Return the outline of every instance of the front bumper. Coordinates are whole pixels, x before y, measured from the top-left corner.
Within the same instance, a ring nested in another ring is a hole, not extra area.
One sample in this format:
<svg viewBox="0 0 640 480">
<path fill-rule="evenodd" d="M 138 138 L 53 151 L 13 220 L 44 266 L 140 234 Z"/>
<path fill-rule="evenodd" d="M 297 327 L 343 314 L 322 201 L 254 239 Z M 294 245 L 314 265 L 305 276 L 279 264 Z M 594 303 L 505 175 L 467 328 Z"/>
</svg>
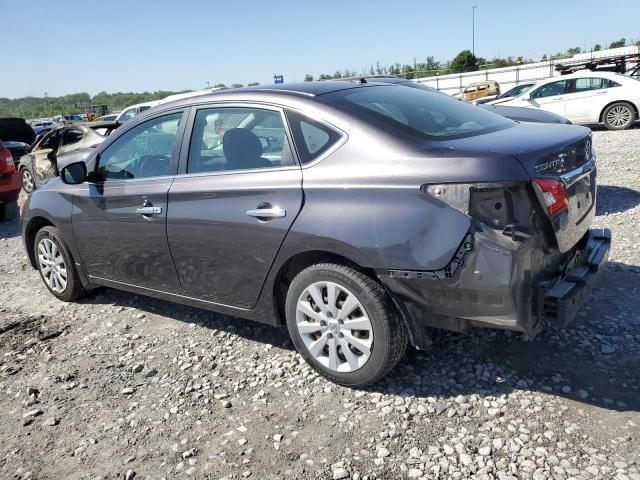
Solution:
<svg viewBox="0 0 640 480">
<path fill-rule="evenodd" d="M 574 260 L 569 267 L 561 275 L 550 281 L 541 282 L 538 286 L 541 303 L 541 311 L 545 321 L 550 325 L 559 327 L 566 326 L 575 316 L 580 307 L 592 291 L 596 278 L 603 270 L 608 260 L 611 243 L 611 231 L 607 229 L 594 229 L 588 231 L 583 247 L 577 252 Z"/>
</svg>

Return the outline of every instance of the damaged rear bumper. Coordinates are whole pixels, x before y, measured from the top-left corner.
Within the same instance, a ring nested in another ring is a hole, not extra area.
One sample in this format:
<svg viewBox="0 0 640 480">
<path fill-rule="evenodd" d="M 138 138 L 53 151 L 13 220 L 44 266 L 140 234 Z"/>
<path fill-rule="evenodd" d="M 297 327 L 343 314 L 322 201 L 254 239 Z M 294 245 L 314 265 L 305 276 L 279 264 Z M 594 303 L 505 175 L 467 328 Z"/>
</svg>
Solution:
<svg viewBox="0 0 640 480">
<path fill-rule="evenodd" d="M 550 281 L 541 282 L 538 286 L 541 304 L 540 310 L 546 322 L 553 326 L 566 326 L 575 316 L 581 305 L 591 293 L 596 278 L 603 270 L 608 260 L 611 242 L 611 232 L 607 229 L 594 229 L 588 231 L 583 247 L 576 252 L 575 259 L 571 266 L 562 274 Z"/>
<path fill-rule="evenodd" d="M 379 271 L 378 275 L 405 318 L 413 344 L 418 348 L 427 348 L 430 343 L 427 327 L 442 328 L 455 331 L 464 331 L 471 327 L 498 328 L 523 332 L 533 338 L 545 325 L 563 326 L 570 322 L 591 291 L 596 278 L 608 260 L 611 237 L 610 230 L 589 230 L 570 252 L 548 251 L 534 238 L 521 242 L 491 231 L 477 232 L 465 238 L 458 252 L 447 269 L 436 272 L 420 272 L 396 270 Z"/>
</svg>

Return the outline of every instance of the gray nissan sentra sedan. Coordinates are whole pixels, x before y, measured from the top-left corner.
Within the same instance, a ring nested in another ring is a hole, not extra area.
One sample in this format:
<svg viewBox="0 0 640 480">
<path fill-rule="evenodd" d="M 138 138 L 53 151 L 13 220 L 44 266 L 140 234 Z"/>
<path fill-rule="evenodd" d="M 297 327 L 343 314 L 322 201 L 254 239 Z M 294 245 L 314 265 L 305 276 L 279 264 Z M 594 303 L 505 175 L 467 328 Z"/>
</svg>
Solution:
<svg viewBox="0 0 640 480">
<path fill-rule="evenodd" d="M 286 327 L 299 353 L 322 375 L 342 385 L 363 385 L 380 379 L 401 359 L 408 343 L 419 349 L 429 347 L 429 326 L 459 331 L 474 327 L 490 327 L 520 331 L 531 337 L 546 326 L 563 326 L 573 318 L 609 257 L 610 231 L 589 229 L 596 208 L 596 161 L 589 129 L 570 125 L 521 124 L 432 92 L 390 84 L 339 82 L 320 82 L 234 90 L 193 97 L 151 109 L 117 130 L 84 162 L 73 163 L 26 200 L 21 221 L 24 243 L 30 259 L 51 292 L 62 301 L 73 301 L 95 286 L 107 286 Z"/>
</svg>

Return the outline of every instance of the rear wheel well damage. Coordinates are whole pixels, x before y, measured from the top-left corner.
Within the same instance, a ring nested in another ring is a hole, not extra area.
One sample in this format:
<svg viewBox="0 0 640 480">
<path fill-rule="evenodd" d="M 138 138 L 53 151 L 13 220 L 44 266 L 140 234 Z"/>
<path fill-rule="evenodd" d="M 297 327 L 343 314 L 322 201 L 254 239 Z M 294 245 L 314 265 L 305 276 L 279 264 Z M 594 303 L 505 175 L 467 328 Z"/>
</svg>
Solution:
<svg viewBox="0 0 640 480">
<path fill-rule="evenodd" d="M 361 267 L 347 258 L 340 255 L 324 251 L 310 251 L 295 255 L 285 262 L 280 268 L 274 282 L 273 292 L 274 310 L 276 312 L 278 324 L 282 325 L 286 324 L 285 305 L 287 292 L 290 284 L 299 273 L 310 266 L 320 263 L 331 263 L 348 266 L 354 269 L 376 278 L 372 271 Z"/>
<path fill-rule="evenodd" d="M 43 217 L 33 217 L 29 222 L 25 230 L 25 245 L 28 254 L 29 260 L 33 268 L 37 268 L 36 260 L 34 250 L 35 237 L 36 237 L 38 231 L 47 226 L 54 226 L 50 221 Z"/>
<path fill-rule="evenodd" d="M 279 325 L 286 325 L 286 316 L 285 311 L 286 297 L 289 286 L 293 280 L 300 272 L 313 265 L 321 263 L 330 263 L 347 266 L 366 275 L 379 284 L 388 294 L 398 314 L 402 319 L 408 331 L 411 344 L 417 347 L 415 335 L 419 328 L 412 315 L 398 303 L 385 284 L 380 279 L 373 269 L 360 266 L 355 262 L 341 255 L 324 251 L 310 251 L 295 255 L 282 265 L 275 279 L 273 295 L 274 307 Z"/>
</svg>

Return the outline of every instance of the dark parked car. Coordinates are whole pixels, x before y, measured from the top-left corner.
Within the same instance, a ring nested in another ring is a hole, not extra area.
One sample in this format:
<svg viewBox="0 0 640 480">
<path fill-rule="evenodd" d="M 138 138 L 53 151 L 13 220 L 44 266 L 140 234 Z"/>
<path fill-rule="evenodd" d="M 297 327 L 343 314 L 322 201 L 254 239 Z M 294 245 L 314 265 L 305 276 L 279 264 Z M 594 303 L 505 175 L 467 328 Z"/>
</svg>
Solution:
<svg viewBox="0 0 640 480">
<path fill-rule="evenodd" d="M 89 153 L 105 140 L 108 135 L 120 124 L 113 122 L 94 122 L 85 124 L 74 124 L 55 128 L 35 143 L 29 154 L 21 158 L 18 168 L 21 176 L 23 189 L 27 193 L 31 193 L 45 184 L 52 178 L 58 175 L 59 170 L 66 165 L 87 157 Z"/>
<path fill-rule="evenodd" d="M 589 229 L 596 210 L 596 162 L 589 129 L 569 125 L 521 124 L 436 93 L 381 83 L 320 82 L 224 91 L 164 104 L 141 114 L 122 126 L 84 161 L 68 165 L 58 177 L 27 198 L 21 222 L 23 238 L 31 264 L 38 269 L 48 289 L 61 300 L 73 301 L 94 286 L 103 285 L 278 325 L 286 324 L 297 351 L 322 375 L 343 385 L 364 385 L 383 377 L 402 357 L 408 342 L 417 348 L 429 347 L 429 326 L 461 331 L 471 327 L 496 327 L 534 335 L 547 325 L 562 326 L 573 318 L 608 258 L 610 231 Z"/>
<path fill-rule="evenodd" d="M 536 123 L 547 123 L 572 124 L 569 120 L 557 114 L 539 109 L 519 107 L 513 107 L 490 104 L 492 105 L 477 104 L 476 106 L 483 109 L 516 121 Z M 429 91 L 443 95 L 445 94 L 429 86 L 410 80 L 403 79 L 395 77 L 364 77 L 364 81 L 371 81 L 396 84 L 408 87 Z M 363 79 L 358 79 L 361 83 Z"/>
<path fill-rule="evenodd" d="M 22 118 L 0 118 L 0 139 L 11 154 L 16 167 L 21 157 L 29 152 L 31 148 L 31 144 L 34 140 L 36 135 L 32 127 Z"/>
</svg>

